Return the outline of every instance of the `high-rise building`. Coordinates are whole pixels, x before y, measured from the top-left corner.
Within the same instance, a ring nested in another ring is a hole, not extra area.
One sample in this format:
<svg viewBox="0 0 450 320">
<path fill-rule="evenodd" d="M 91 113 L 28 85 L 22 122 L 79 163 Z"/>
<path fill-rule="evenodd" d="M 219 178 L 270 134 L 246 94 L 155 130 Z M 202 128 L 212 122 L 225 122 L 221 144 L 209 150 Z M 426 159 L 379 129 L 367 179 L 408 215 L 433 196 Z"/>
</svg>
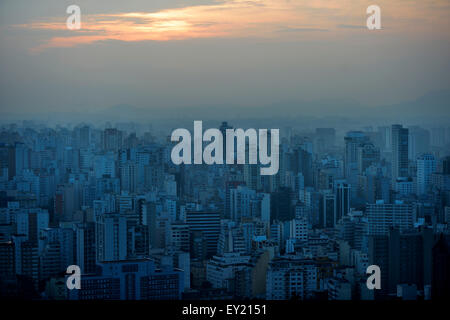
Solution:
<svg viewBox="0 0 450 320">
<path fill-rule="evenodd" d="M 291 164 L 292 171 L 296 174 L 301 173 L 303 176 L 303 180 L 304 186 L 313 186 L 313 164 L 312 153 L 307 150 L 306 146 L 302 146 L 304 147 L 298 148 L 294 151 L 292 155 Z"/>
<path fill-rule="evenodd" d="M 43 230 L 49 227 L 49 214 L 47 210 L 42 209 L 38 208 L 22 210 L 16 214 L 16 234 L 20 235 L 24 235 L 26 240 L 31 242 L 37 244 L 40 238 L 40 235 Z"/>
<path fill-rule="evenodd" d="M 83 274 L 90 274 L 96 272 L 96 251 L 95 228 L 95 224 L 91 222 L 92 223 L 80 224 L 76 225 L 75 231 L 76 243 L 76 258 L 77 264 L 80 268 Z"/>
<path fill-rule="evenodd" d="M 6 180 L 10 179 L 9 175 L 8 174 L 10 162 L 9 160 L 10 154 L 10 149 L 8 145 L 4 143 L 0 143 L 0 181 L 2 180 Z"/>
<path fill-rule="evenodd" d="M 190 238 L 189 225 L 182 223 L 177 222 L 175 223 L 171 223 L 170 228 L 170 239 L 169 241 L 171 245 L 176 250 L 187 252 L 189 252 L 190 244 Z"/>
<path fill-rule="evenodd" d="M 62 227 L 56 228 L 48 228 L 42 231 L 39 239 L 40 245 L 40 261 L 39 265 L 40 269 L 40 279 L 46 279 L 65 271 L 67 266 L 75 264 L 75 257 L 74 250 L 75 246 L 74 237 L 74 232 L 72 228 Z"/>
<path fill-rule="evenodd" d="M 450 175 L 450 156 L 447 156 L 442 162 L 442 173 L 445 175 Z"/>
<path fill-rule="evenodd" d="M 123 132 L 115 128 L 106 128 L 102 133 L 102 144 L 103 150 L 108 151 L 113 151 L 117 152 L 122 146 Z"/>
<path fill-rule="evenodd" d="M 138 183 L 138 169 L 137 164 L 131 161 L 127 161 L 127 162 L 123 164 L 120 168 L 121 188 L 122 191 L 126 191 L 132 193 L 136 192 L 137 191 Z"/>
<path fill-rule="evenodd" d="M 364 174 L 367 168 L 371 166 L 371 165 L 379 162 L 380 158 L 380 152 L 379 150 L 374 144 L 370 143 L 364 143 L 358 147 L 357 154 L 358 160 L 357 158 L 358 164 L 358 174 L 362 175 L 363 174 Z"/>
<path fill-rule="evenodd" d="M 74 184 L 66 183 L 68 184 L 62 184 L 57 186 L 54 202 L 54 217 L 52 217 L 52 221 L 57 221 L 55 222 L 64 221 L 73 221 L 73 216 L 76 210 L 78 210 L 77 192 L 76 192 Z"/>
<path fill-rule="evenodd" d="M 207 251 L 209 256 L 216 254 L 217 250 L 217 245 L 219 237 L 220 231 L 220 215 L 218 212 L 206 211 L 188 211 L 186 215 L 186 223 L 188 224 L 190 232 L 201 232 L 206 243 Z M 192 239 L 192 233 L 191 236 Z"/>
<path fill-rule="evenodd" d="M 295 211 L 294 213 L 293 207 L 291 203 L 292 196 L 290 188 L 282 187 L 279 191 L 271 194 L 270 205 L 271 203 L 271 210 L 270 217 L 271 221 L 277 220 L 282 221 L 288 221 L 292 220 L 295 216 Z"/>
<path fill-rule="evenodd" d="M 391 176 L 393 185 L 398 177 L 409 177 L 408 167 L 408 129 L 401 126 L 403 125 L 395 124 L 392 127 L 392 174 Z"/>
<path fill-rule="evenodd" d="M 409 160 L 415 160 L 419 156 L 424 153 L 428 153 L 430 150 L 430 133 L 428 130 L 421 128 L 417 126 L 412 126 L 414 127 L 409 128 L 409 141 L 408 145 L 409 153 Z"/>
<path fill-rule="evenodd" d="M 382 126 L 384 127 L 378 127 L 378 131 L 380 135 L 380 141 L 381 147 L 383 151 L 390 151 L 391 149 L 392 138 L 391 137 L 391 128 L 387 126 Z"/>
<path fill-rule="evenodd" d="M 375 264 L 379 266 L 381 271 L 381 289 L 377 293 L 385 297 L 396 292 L 398 284 L 414 284 L 422 291 L 425 285 L 430 285 L 432 280 L 431 276 L 432 260 L 433 233 L 431 229 L 424 229 L 420 232 L 416 231 L 410 231 L 402 232 L 399 230 L 390 229 L 385 235 L 370 235 L 368 241 L 369 265 Z"/>
<path fill-rule="evenodd" d="M 363 132 L 359 131 L 349 131 L 344 138 L 345 142 L 344 167 L 344 174 L 347 179 L 351 179 L 352 177 L 356 177 L 358 169 L 358 151 L 360 147 L 361 147 L 363 143 L 368 142 L 368 138 Z"/>
<path fill-rule="evenodd" d="M 230 219 L 231 217 L 231 209 L 232 211 L 231 204 L 231 191 L 241 185 L 245 185 L 245 181 L 229 181 L 225 182 L 225 194 L 224 213 L 224 217 Z"/>
<path fill-rule="evenodd" d="M 354 186 L 358 185 L 358 173 L 359 169 L 363 170 L 368 163 L 369 163 L 368 158 L 373 158 L 373 153 L 369 156 L 369 152 L 365 153 L 366 149 L 360 149 L 363 145 L 368 143 L 369 139 L 366 134 L 360 131 L 349 131 L 344 138 L 345 142 L 344 165 L 344 175 L 346 179 L 349 184 Z M 356 198 L 357 193 L 357 189 L 353 188 L 351 191 L 351 197 L 352 199 Z"/>
<path fill-rule="evenodd" d="M 405 203 L 402 201 L 395 201 L 395 203 L 387 204 L 382 200 L 378 200 L 375 204 L 367 204 L 366 211 L 368 219 L 369 230 L 369 234 L 374 235 L 384 235 L 388 233 L 390 228 L 395 228 L 401 231 L 413 228 L 416 216 L 415 207 L 413 204 Z"/>
<path fill-rule="evenodd" d="M 251 200 L 256 197 L 256 191 L 247 187 L 243 186 L 239 186 L 236 188 L 230 190 L 230 218 L 235 221 L 239 221 L 243 218 L 247 218 L 251 216 Z"/>
<path fill-rule="evenodd" d="M 448 236 L 441 235 L 439 239 L 435 245 L 432 249 L 432 257 L 433 261 L 432 266 L 432 282 L 431 286 L 432 292 L 432 299 L 443 299 L 441 300 L 447 299 L 450 295 L 450 275 L 448 271 L 450 268 L 450 237 Z"/>
<path fill-rule="evenodd" d="M 8 179 L 10 180 L 17 175 L 22 175 L 23 170 L 30 168 L 30 151 L 28 147 L 23 143 L 17 142 L 8 148 Z"/>
<path fill-rule="evenodd" d="M 79 144 L 80 148 L 89 148 L 90 144 L 90 127 L 86 125 L 87 126 L 81 126 L 83 127 L 79 128 Z"/>
<path fill-rule="evenodd" d="M 366 247 L 366 241 L 365 241 L 368 228 L 367 219 L 363 216 L 363 212 L 359 211 L 352 211 L 346 216 L 341 219 L 339 226 L 339 230 L 340 238 L 348 243 L 348 244 L 352 249 L 361 250 Z"/>
<path fill-rule="evenodd" d="M 321 227 L 324 228 L 334 228 L 337 222 L 336 198 L 336 195 L 329 190 L 326 191 L 323 196 L 323 201 L 321 209 Z"/>
<path fill-rule="evenodd" d="M 261 183 L 260 166 L 256 164 L 251 164 L 247 163 L 243 165 L 244 171 L 243 169 L 244 175 L 243 173 L 245 183 L 247 187 L 251 189 L 256 191 L 261 189 Z"/>
<path fill-rule="evenodd" d="M 306 242 L 308 239 L 308 222 L 307 217 L 303 216 L 292 220 L 290 222 L 290 238 Z"/>
<path fill-rule="evenodd" d="M 431 179 L 432 173 L 436 172 L 436 162 L 435 157 L 431 154 L 422 154 L 417 160 L 417 193 L 419 196 L 428 192 L 431 184 Z"/>
<path fill-rule="evenodd" d="M 95 176 L 96 178 L 100 178 L 106 175 L 112 178 L 116 177 L 116 173 L 115 156 L 113 152 L 108 152 L 104 154 L 96 155 L 94 158 L 94 170 Z"/>
<path fill-rule="evenodd" d="M 14 256 L 15 249 L 15 245 L 13 241 L 2 241 L 0 244 L 0 281 L 5 280 L 14 279 L 16 274 L 15 269 L 15 254 Z M 0 293 L 0 298 L 2 295 Z"/>
<path fill-rule="evenodd" d="M 351 187 L 349 184 L 345 183 L 338 183 L 336 187 L 336 220 L 338 221 L 343 217 L 347 215 L 350 211 L 350 191 Z"/>
<path fill-rule="evenodd" d="M 97 261 L 101 262 L 108 261 L 112 261 L 125 260 L 127 256 L 127 222 L 125 217 L 118 214 L 110 213 L 96 215 L 96 232 L 95 236 L 96 240 L 97 257 Z"/>
</svg>

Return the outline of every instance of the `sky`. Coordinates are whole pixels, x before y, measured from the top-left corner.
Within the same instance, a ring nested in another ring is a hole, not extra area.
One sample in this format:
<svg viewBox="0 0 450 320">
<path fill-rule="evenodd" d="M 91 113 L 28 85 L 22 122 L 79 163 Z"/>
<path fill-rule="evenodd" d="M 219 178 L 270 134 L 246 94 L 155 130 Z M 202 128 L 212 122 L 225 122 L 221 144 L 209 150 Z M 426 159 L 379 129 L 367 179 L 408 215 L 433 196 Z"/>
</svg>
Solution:
<svg viewBox="0 0 450 320">
<path fill-rule="evenodd" d="M 450 0 L 370 0 L 151 0 L 112 1 L 108 0 L 0 0 L 0 114 L 15 113 L 26 115 L 49 112 L 87 112 L 104 110 L 112 106 L 124 104 L 148 110 L 163 108 L 174 111 L 193 106 L 214 107 L 231 105 L 258 111 L 259 106 L 294 101 L 339 101 L 341 106 L 348 102 L 368 106 L 389 105 L 414 100 L 430 92 L 450 89 Z M 81 8 L 81 30 L 68 30 L 66 26 L 66 8 L 74 3 Z M 381 30 L 368 30 L 366 26 L 366 8 L 374 3 L 381 8 Z M 345 108 L 340 108 L 335 114 L 345 114 Z"/>
</svg>

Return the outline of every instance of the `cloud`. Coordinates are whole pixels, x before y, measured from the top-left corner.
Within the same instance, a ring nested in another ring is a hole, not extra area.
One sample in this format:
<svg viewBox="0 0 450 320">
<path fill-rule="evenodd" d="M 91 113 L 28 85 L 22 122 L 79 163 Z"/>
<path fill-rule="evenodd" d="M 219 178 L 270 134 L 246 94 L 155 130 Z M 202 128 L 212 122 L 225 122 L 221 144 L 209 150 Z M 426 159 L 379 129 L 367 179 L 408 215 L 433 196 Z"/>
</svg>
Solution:
<svg viewBox="0 0 450 320">
<path fill-rule="evenodd" d="M 205 5 L 196 5 L 150 12 L 120 12 L 113 14 L 82 14 L 82 30 L 67 32 L 65 22 L 66 17 L 55 17 L 42 21 L 32 22 L 19 27 L 31 30 L 44 30 L 62 33 L 51 37 L 31 50 L 38 52 L 48 48 L 63 47 L 71 47 L 109 40 L 115 40 L 127 42 L 179 40 L 201 38 L 233 38 L 248 37 L 267 38 L 292 37 L 326 31 L 343 32 L 347 29 L 361 30 L 365 28 L 366 8 L 370 3 L 365 0 L 243 0 L 224 0 Z M 420 28 L 414 19 L 420 16 L 422 23 L 427 21 L 425 11 L 442 7 L 443 0 L 436 0 L 431 4 L 424 5 L 418 0 L 393 4 L 391 1 L 379 0 L 379 4 L 382 9 L 382 24 L 390 24 L 388 29 L 406 32 Z M 449 25 L 443 14 L 440 19 Z"/>
<path fill-rule="evenodd" d="M 329 31 L 328 29 L 314 28 L 306 28 L 308 27 L 302 28 L 294 28 L 290 27 L 292 28 L 283 28 L 278 30 L 278 32 L 325 32 Z"/>
<path fill-rule="evenodd" d="M 366 29 L 367 27 L 363 25 L 352 25 L 344 24 L 340 24 L 336 26 L 339 28 L 346 29 Z"/>
</svg>

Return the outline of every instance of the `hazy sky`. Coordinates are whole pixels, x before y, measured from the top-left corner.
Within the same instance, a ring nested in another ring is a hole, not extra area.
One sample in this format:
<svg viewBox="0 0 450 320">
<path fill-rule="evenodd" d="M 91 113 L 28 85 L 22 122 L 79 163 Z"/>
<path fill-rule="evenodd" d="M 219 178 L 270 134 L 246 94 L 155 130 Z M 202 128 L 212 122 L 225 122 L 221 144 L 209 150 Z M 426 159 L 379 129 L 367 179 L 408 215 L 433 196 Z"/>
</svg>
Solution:
<svg viewBox="0 0 450 320">
<path fill-rule="evenodd" d="M 450 0 L 394 0 L 384 1 L 346 0 L 132 0 L 122 1 L 100 0 L 0 0 L 0 113 L 99 110 L 118 104 L 149 108 L 163 106 L 169 108 L 210 104 L 252 106 L 288 101 L 306 100 L 327 101 L 334 100 L 355 101 L 365 105 L 381 105 L 413 100 L 430 91 L 450 89 Z M 72 4 L 80 5 L 82 30 L 72 31 L 66 29 L 66 7 Z M 366 27 L 366 8 L 372 4 L 380 5 L 382 30 L 369 31 Z"/>
</svg>

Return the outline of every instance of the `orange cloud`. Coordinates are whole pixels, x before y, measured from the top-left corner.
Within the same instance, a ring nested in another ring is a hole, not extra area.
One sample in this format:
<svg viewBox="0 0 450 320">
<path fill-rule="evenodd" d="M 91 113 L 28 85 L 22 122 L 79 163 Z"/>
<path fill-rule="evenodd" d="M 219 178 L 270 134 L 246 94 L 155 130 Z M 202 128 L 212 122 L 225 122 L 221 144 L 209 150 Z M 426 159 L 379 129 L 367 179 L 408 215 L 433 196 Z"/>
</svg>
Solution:
<svg viewBox="0 0 450 320">
<path fill-rule="evenodd" d="M 340 32 L 368 32 L 365 28 L 366 15 L 365 10 L 373 1 L 361 0 L 226 0 L 216 1 L 209 5 L 191 6 L 154 12 L 134 12 L 110 14 L 82 15 L 82 29 L 77 31 L 67 31 L 64 18 L 53 18 L 43 22 L 34 22 L 21 27 L 36 30 L 50 30 L 63 33 L 52 38 L 32 50 L 37 51 L 53 47 L 69 47 L 109 40 L 128 41 L 166 41 L 198 38 L 251 37 L 265 38 L 300 37 L 313 33 L 315 38 L 319 36 L 316 31 L 333 31 L 327 35 L 333 36 Z M 381 0 L 376 2 L 382 9 L 382 25 L 389 25 L 388 32 L 395 30 L 404 32 L 422 30 L 428 26 L 429 31 L 436 30 L 437 25 L 448 27 L 448 18 L 449 9 L 448 2 L 444 0 L 431 0 L 424 3 L 418 0 L 406 0 L 392 1 Z"/>
</svg>

